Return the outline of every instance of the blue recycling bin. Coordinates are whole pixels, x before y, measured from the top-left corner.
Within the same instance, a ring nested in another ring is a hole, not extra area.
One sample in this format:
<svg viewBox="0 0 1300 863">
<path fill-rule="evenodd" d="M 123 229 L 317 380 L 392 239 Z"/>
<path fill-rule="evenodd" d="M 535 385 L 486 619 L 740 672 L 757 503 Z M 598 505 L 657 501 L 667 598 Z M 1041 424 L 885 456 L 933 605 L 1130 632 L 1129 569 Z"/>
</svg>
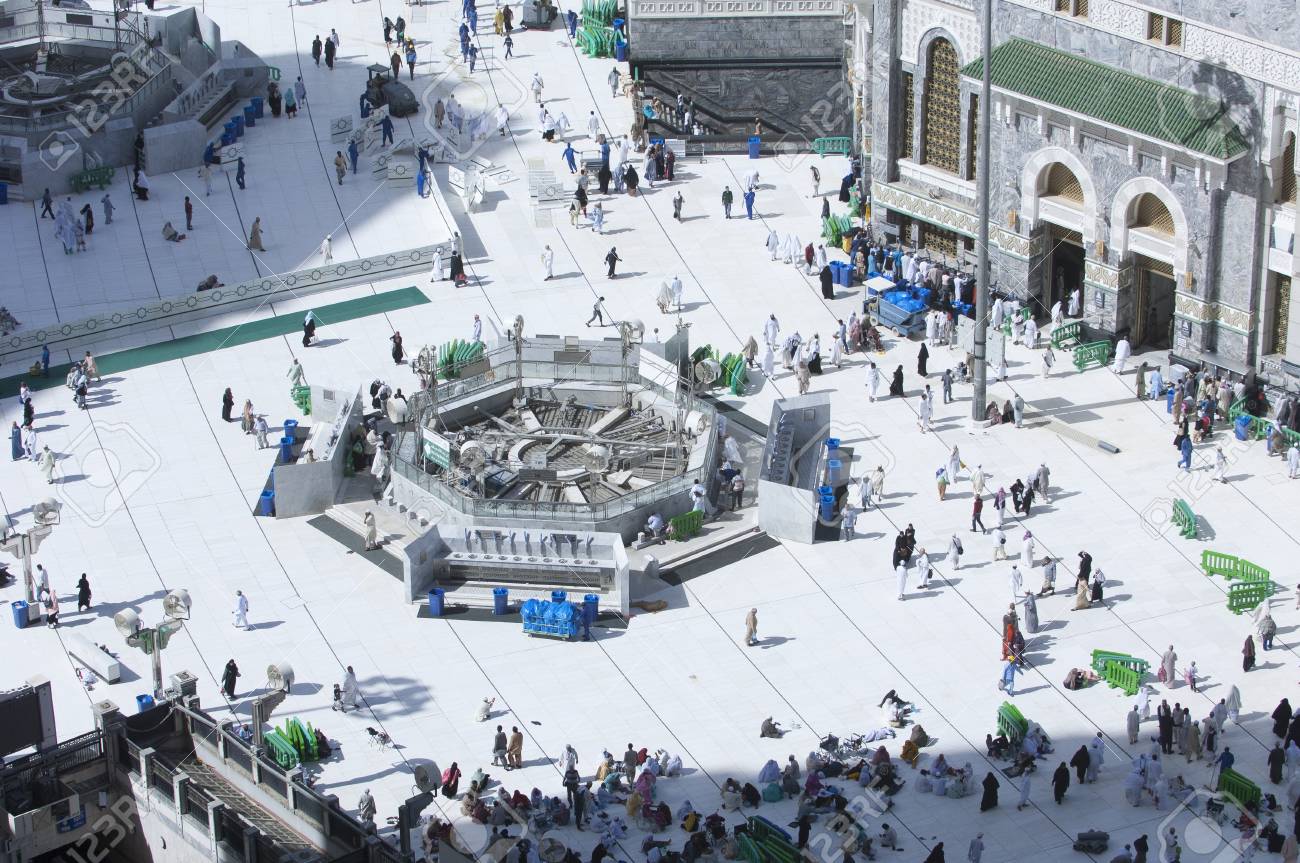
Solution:
<svg viewBox="0 0 1300 863">
<path fill-rule="evenodd" d="M 234 134 L 232 130 L 227 130 L 222 133 L 220 140 L 223 147 L 234 145 Z"/>
<path fill-rule="evenodd" d="M 281 437 L 279 444 L 279 455 L 281 463 L 288 464 L 294 461 L 293 452 L 294 439 L 290 437 Z"/>
<path fill-rule="evenodd" d="M 584 625 L 588 627 L 594 624 L 598 617 L 599 605 L 599 595 L 593 594 L 586 594 L 583 598 L 583 617 Z"/>
<path fill-rule="evenodd" d="M 244 118 L 243 114 L 235 114 L 233 118 L 235 125 L 235 134 L 237 139 L 242 137 L 245 131 Z"/>
<path fill-rule="evenodd" d="M 0 183 L 0 205 L 6 205 L 8 202 L 8 183 Z"/>
<path fill-rule="evenodd" d="M 142 713 L 150 709 L 155 706 L 155 702 L 153 696 L 148 694 L 143 694 L 136 697 L 137 705 L 137 712 Z"/>
<path fill-rule="evenodd" d="M 28 603 L 23 600 L 11 602 L 11 608 L 15 627 L 19 629 L 26 628 L 28 621 Z"/>
<path fill-rule="evenodd" d="M 255 113 L 255 117 L 259 119 L 263 118 L 264 114 L 264 98 L 261 96 L 253 96 L 250 101 Z"/>
<path fill-rule="evenodd" d="M 285 419 L 283 422 L 283 436 L 296 441 L 296 433 L 299 423 L 297 420 L 291 419 Z"/>
<path fill-rule="evenodd" d="M 841 439 L 833 437 L 828 437 L 825 442 L 828 450 L 829 451 L 840 449 Z"/>
<path fill-rule="evenodd" d="M 621 18 L 614 18 L 612 22 L 612 26 L 615 31 L 619 33 L 623 33 L 625 24 L 625 19 Z"/>
<path fill-rule="evenodd" d="M 504 615 L 508 613 L 508 589 L 503 587 L 493 588 L 493 615 Z"/>
<path fill-rule="evenodd" d="M 748 157 L 751 159 L 758 159 L 760 156 L 761 142 L 761 137 L 757 136 L 750 136 L 748 139 Z"/>
<path fill-rule="evenodd" d="M 254 127 L 256 124 L 256 112 L 254 107 L 251 104 L 243 108 L 243 120 L 246 127 Z"/>
<path fill-rule="evenodd" d="M 819 507 L 819 513 L 822 521 L 827 522 L 833 520 L 834 514 L 835 496 L 832 494 L 826 494 L 820 496 Z"/>
<path fill-rule="evenodd" d="M 838 484 L 842 482 L 843 463 L 841 459 L 828 459 L 827 464 L 827 479 L 834 484 Z"/>
<path fill-rule="evenodd" d="M 259 498 L 259 503 L 258 512 L 260 516 L 269 517 L 274 516 L 274 506 L 275 492 L 272 490 L 267 490 L 262 492 Z"/>
<path fill-rule="evenodd" d="M 614 57 L 617 62 L 625 62 L 627 57 L 627 43 L 621 40 L 616 40 L 614 48 Z"/>
<path fill-rule="evenodd" d="M 1166 399 L 1166 412 L 1172 414 L 1172 411 L 1176 388 L 1174 386 L 1170 386 L 1167 392 Z"/>
<path fill-rule="evenodd" d="M 552 590 L 551 595 L 551 601 L 555 603 L 563 603 L 567 601 L 567 592 L 563 590 Z"/>
<path fill-rule="evenodd" d="M 1237 439 L 1244 441 L 1248 439 L 1250 426 L 1254 418 L 1248 415 L 1244 415 L 1238 417 L 1234 422 L 1234 434 Z"/>
<path fill-rule="evenodd" d="M 434 617 L 443 617 L 445 596 L 444 595 L 444 589 L 436 587 L 428 592 L 429 608 L 430 615 Z"/>
</svg>

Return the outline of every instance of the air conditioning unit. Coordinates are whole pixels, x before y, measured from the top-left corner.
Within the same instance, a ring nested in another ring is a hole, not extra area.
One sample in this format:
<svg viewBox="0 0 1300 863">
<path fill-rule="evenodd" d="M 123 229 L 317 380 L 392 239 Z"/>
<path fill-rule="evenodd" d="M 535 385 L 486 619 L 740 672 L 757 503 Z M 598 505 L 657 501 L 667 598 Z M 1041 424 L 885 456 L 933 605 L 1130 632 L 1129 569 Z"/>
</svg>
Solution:
<svg viewBox="0 0 1300 863">
<path fill-rule="evenodd" d="M 169 680 L 171 687 L 177 691 L 181 697 L 192 696 L 197 695 L 198 678 L 193 674 L 187 671 L 182 671 L 175 674 L 170 675 Z"/>
</svg>

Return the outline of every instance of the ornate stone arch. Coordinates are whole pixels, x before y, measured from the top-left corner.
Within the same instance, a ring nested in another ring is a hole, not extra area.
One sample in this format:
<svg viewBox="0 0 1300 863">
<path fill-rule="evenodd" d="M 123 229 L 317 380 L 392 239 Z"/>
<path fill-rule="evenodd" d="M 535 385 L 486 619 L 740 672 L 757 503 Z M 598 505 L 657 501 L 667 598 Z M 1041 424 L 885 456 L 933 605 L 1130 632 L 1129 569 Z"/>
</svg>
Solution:
<svg viewBox="0 0 1300 863">
<path fill-rule="evenodd" d="M 1139 176 L 1131 179 L 1120 186 L 1115 195 L 1110 212 L 1111 243 L 1120 259 L 1129 253 L 1129 216 L 1132 205 L 1142 194 L 1150 194 L 1159 199 L 1167 209 L 1173 222 L 1172 265 L 1175 273 L 1182 273 L 1188 269 L 1188 222 L 1182 206 L 1172 192 L 1162 183 L 1151 177 Z"/>
<path fill-rule="evenodd" d="M 1039 219 L 1039 200 L 1043 192 L 1041 185 L 1051 165 L 1059 163 L 1065 166 L 1078 181 L 1083 193 L 1082 222 L 1077 226 L 1085 245 L 1091 245 L 1096 237 L 1097 220 L 1100 214 L 1095 186 L 1089 172 L 1080 159 L 1067 149 L 1049 145 L 1032 154 L 1026 162 L 1022 171 L 1020 180 L 1022 216 L 1035 224 Z"/>
<path fill-rule="evenodd" d="M 924 77 L 931 44 L 938 39 L 942 39 L 950 43 L 957 55 L 958 69 L 968 62 L 961 43 L 956 35 L 949 29 L 942 27 L 932 27 L 924 32 L 918 41 L 913 58 L 920 77 Z"/>
</svg>

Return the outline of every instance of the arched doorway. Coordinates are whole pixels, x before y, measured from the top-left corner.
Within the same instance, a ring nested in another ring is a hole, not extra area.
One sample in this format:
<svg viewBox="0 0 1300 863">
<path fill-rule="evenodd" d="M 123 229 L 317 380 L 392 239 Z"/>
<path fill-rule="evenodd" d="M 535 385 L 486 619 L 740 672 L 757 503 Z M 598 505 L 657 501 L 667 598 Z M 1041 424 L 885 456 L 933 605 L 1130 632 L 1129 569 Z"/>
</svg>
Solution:
<svg viewBox="0 0 1300 863">
<path fill-rule="evenodd" d="M 1038 215 L 1048 226 L 1048 279 L 1038 314 L 1047 313 L 1057 301 L 1068 309 L 1070 296 L 1077 290 L 1082 294 L 1085 266 L 1085 247 L 1081 229 L 1085 223 L 1085 198 L 1080 180 L 1069 167 L 1059 162 L 1053 162 L 1040 174 L 1038 188 Z"/>
<path fill-rule="evenodd" d="M 1146 249 L 1161 249 L 1173 246 L 1175 239 L 1175 225 L 1173 217 L 1165 203 L 1153 193 L 1145 192 L 1136 196 L 1128 207 L 1127 221 L 1130 247 L 1134 250 L 1135 288 L 1133 323 L 1129 337 L 1134 347 L 1167 348 L 1171 346 L 1176 286 L 1172 263 L 1141 252 Z"/>
<path fill-rule="evenodd" d="M 935 38 L 928 48 L 923 112 L 925 125 L 923 162 L 954 174 L 959 173 L 961 136 L 960 96 L 957 52 L 947 39 Z"/>
</svg>

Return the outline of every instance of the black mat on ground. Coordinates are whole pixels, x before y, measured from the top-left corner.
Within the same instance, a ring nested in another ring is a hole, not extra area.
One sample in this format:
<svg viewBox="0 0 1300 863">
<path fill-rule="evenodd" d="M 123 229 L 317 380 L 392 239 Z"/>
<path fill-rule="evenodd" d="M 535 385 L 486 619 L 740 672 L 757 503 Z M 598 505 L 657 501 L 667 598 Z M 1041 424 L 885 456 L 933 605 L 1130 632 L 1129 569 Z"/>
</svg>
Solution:
<svg viewBox="0 0 1300 863">
<path fill-rule="evenodd" d="M 307 523 L 341 544 L 350 551 L 362 557 L 399 581 L 404 581 L 403 566 L 394 556 L 385 551 L 382 544 L 377 551 L 363 551 L 364 538 L 325 515 L 310 519 Z"/>
<path fill-rule="evenodd" d="M 779 541 L 763 533 L 707 553 L 682 565 L 674 565 L 661 570 L 659 578 L 669 585 L 678 586 L 684 582 L 739 561 L 747 557 L 778 546 Z"/>
</svg>

